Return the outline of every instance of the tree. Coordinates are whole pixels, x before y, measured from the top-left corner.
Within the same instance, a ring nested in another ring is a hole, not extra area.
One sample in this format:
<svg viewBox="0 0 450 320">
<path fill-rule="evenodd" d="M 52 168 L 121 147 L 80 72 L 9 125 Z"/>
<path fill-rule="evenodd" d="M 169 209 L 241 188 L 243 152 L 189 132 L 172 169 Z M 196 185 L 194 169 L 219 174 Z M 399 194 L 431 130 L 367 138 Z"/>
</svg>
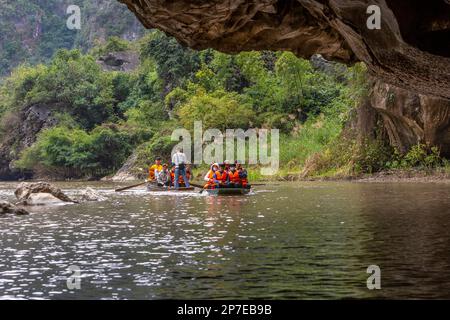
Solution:
<svg viewBox="0 0 450 320">
<path fill-rule="evenodd" d="M 187 80 L 192 78 L 200 67 L 200 61 L 199 54 L 196 52 L 179 44 L 174 38 L 170 38 L 161 32 L 156 31 L 144 38 L 141 50 L 141 55 L 143 59 L 147 58 L 151 58 L 155 60 L 157 65 L 157 69 L 159 76 L 163 81 L 163 95 L 165 95 L 176 87 L 181 85 Z"/>
<path fill-rule="evenodd" d="M 216 128 L 221 130 L 238 128 L 247 129 L 254 123 L 255 115 L 250 104 L 242 102 L 241 97 L 235 93 L 230 93 L 220 90 L 208 94 L 204 89 L 199 89 L 196 94 L 190 98 L 187 102 L 180 107 L 178 114 L 180 123 L 187 129 L 192 129 L 195 121 L 203 121 L 203 128 Z"/>
</svg>

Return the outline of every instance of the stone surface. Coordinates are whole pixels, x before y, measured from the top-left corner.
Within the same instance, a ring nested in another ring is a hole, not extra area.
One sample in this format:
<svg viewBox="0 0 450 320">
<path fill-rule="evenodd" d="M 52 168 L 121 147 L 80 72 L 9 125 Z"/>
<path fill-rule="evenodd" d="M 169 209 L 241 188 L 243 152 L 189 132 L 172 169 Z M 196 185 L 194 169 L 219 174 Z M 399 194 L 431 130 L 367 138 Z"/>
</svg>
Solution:
<svg viewBox="0 0 450 320">
<path fill-rule="evenodd" d="M 33 205 L 38 203 L 35 202 L 43 202 L 43 204 L 48 204 L 56 202 L 72 202 L 76 202 L 66 195 L 58 188 L 48 183 L 42 182 L 38 182 L 34 183 L 21 183 L 15 191 L 15 195 L 18 200 L 23 203 L 29 205 Z M 34 195 L 38 194 L 39 196 Z"/>
<path fill-rule="evenodd" d="M 134 70 L 138 67 L 139 63 L 139 56 L 137 52 L 130 51 L 118 52 L 109 53 L 98 58 L 97 63 L 100 64 L 105 71 L 118 71 L 129 72 Z"/>
<path fill-rule="evenodd" d="M 408 151 L 410 147 L 418 143 L 422 143 L 428 146 L 438 146 L 443 156 L 450 157 L 450 100 L 441 99 L 433 97 L 422 95 L 393 86 L 377 80 L 370 94 L 370 106 L 376 110 L 381 116 L 390 141 L 391 145 L 396 146 L 400 152 L 404 152 Z"/>
<path fill-rule="evenodd" d="M 81 193 L 80 200 L 85 201 L 103 201 L 107 200 L 106 197 L 103 196 L 93 189 L 89 187 L 88 187 Z"/>
<path fill-rule="evenodd" d="M 135 151 L 127 160 L 123 165 L 110 180 L 116 182 L 133 181 L 137 180 L 142 177 L 139 177 L 131 172 L 136 170 L 136 164 L 138 159 L 137 154 Z"/>
<path fill-rule="evenodd" d="M 450 99 L 450 2 L 443 0 L 420 1 L 416 0 L 239 0 L 228 1 L 219 0 L 118 0 L 128 5 L 146 28 L 157 28 L 175 37 L 182 43 L 196 49 L 212 48 L 229 53 L 250 50 L 289 50 L 302 57 L 307 58 L 317 53 L 327 59 L 349 63 L 363 60 L 368 66 L 370 71 L 387 83 L 424 94 Z M 370 30 L 367 26 L 368 15 L 367 10 L 369 5 L 377 5 L 381 10 L 381 30 Z"/>
<path fill-rule="evenodd" d="M 27 199 L 21 202 L 25 205 L 31 206 L 46 205 L 56 205 L 67 204 L 68 202 L 62 200 L 49 193 L 31 193 Z"/>
<path fill-rule="evenodd" d="M 29 214 L 29 212 L 22 208 L 20 208 L 8 202 L 4 201 L 0 201 L 0 215 L 5 214 L 25 215 Z"/>
<path fill-rule="evenodd" d="M 19 114 L 10 115 L 9 119 L 4 120 L 7 124 L 6 129 L 7 135 L 4 136 L 0 145 L 0 180 L 12 180 L 21 178 L 21 173 L 12 166 L 12 161 L 17 159 L 21 151 L 30 146 L 35 142 L 37 134 L 42 130 L 53 126 L 57 124 L 57 120 L 52 115 L 52 110 L 49 106 L 38 104 L 24 108 Z"/>
</svg>

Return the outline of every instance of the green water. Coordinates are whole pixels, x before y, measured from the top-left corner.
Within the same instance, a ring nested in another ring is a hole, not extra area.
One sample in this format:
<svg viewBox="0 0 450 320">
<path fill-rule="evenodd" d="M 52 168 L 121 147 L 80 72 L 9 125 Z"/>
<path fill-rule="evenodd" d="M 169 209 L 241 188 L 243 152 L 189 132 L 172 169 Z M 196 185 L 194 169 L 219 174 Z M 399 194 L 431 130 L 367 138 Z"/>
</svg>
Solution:
<svg viewBox="0 0 450 320">
<path fill-rule="evenodd" d="M 107 197 L 107 201 L 62 206 L 33 208 L 29 216 L 0 216 L 0 298 L 71 299 L 154 299 L 169 298 L 222 299 L 227 298 L 290 299 L 393 298 L 450 298 L 450 184 L 390 183 L 310 183 L 259 187 L 252 195 L 237 197 L 220 197 L 204 196 L 194 192 L 181 194 L 159 193 L 150 194 L 142 190 L 119 193 L 112 192 L 116 185 L 98 183 L 88 184 Z M 367 290 L 368 265 L 378 265 L 381 269 L 381 290 Z M 68 289 L 69 266 L 78 266 L 81 272 L 80 289 Z M 87 186 L 83 183 L 58 184 L 70 195 L 75 196 Z M 0 184 L 0 199 L 13 200 L 14 184 Z"/>
</svg>

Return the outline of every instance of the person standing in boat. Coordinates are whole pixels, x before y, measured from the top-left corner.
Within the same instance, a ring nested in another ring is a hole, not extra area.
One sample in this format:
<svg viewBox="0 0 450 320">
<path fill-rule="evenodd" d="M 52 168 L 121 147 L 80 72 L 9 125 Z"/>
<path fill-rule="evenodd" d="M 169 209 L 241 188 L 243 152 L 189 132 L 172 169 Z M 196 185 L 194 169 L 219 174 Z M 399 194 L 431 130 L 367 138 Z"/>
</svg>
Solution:
<svg viewBox="0 0 450 320">
<path fill-rule="evenodd" d="M 170 173 L 168 169 L 168 165 L 166 164 L 165 163 L 162 167 L 162 170 L 158 172 L 157 177 L 157 182 L 158 186 L 163 187 L 169 187 L 171 184 L 171 177 Z"/>
<path fill-rule="evenodd" d="M 179 182 L 180 174 L 182 177 L 186 187 L 190 187 L 189 180 L 186 174 L 186 167 L 187 161 L 186 156 L 183 152 L 182 148 L 178 148 L 172 157 L 172 162 L 175 168 L 174 173 L 174 185 L 175 189 L 179 189 L 180 185 Z"/>
<path fill-rule="evenodd" d="M 191 168 L 189 164 L 187 164 L 186 167 L 186 176 L 189 182 L 191 179 Z M 187 187 L 183 177 L 181 175 L 179 178 L 180 187 Z"/>
<path fill-rule="evenodd" d="M 151 181 L 155 182 L 156 181 L 158 172 L 160 172 L 163 168 L 163 166 L 161 164 L 161 157 L 157 157 L 155 160 L 155 163 L 149 168 L 149 172 L 148 181 L 153 182 Z"/>
</svg>

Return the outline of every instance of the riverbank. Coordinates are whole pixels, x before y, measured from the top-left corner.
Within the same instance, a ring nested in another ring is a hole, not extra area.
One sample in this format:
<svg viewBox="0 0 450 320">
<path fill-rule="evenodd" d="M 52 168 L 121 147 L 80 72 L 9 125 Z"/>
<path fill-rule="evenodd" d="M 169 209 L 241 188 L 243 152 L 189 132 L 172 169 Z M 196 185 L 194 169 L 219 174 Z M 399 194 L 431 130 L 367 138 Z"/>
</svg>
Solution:
<svg viewBox="0 0 450 320">
<path fill-rule="evenodd" d="M 335 171 L 324 175 L 317 175 L 305 176 L 303 171 L 290 171 L 286 169 L 280 169 L 279 173 L 273 176 L 269 177 L 258 174 L 259 169 L 250 173 L 250 181 L 257 182 L 262 182 L 273 183 L 282 181 L 287 182 L 323 181 L 344 181 L 367 182 L 446 182 L 450 183 L 450 167 L 438 167 L 440 168 L 428 169 L 416 168 L 385 170 L 374 173 L 351 174 L 344 172 Z"/>
<path fill-rule="evenodd" d="M 260 174 L 259 168 L 255 169 L 249 168 L 249 181 L 256 183 L 261 183 L 294 182 L 321 181 L 344 181 L 367 182 L 446 182 L 450 183 L 450 168 L 444 167 L 434 169 L 406 169 L 386 170 L 370 174 L 349 174 L 336 172 L 328 175 L 304 176 L 302 171 L 294 171 L 282 168 L 276 175 L 270 176 L 264 176 Z M 137 178 L 132 180 L 116 181 L 112 180 L 112 175 L 98 180 L 88 179 L 58 179 L 47 177 L 41 177 L 38 179 L 27 180 L 7 181 L 10 182 L 35 181 L 64 182 L 79 182 L 77 183 L 100 181 L 119 184 L 132 184 L 141 180 Z M 193 169 L 193 175 L 194 179 L 197 183 L 201 183 L 207 170 L 204 167 Z"/>
<path fill-rule="evenodd" d="M 283 181 L 344 181 L 367 182 L 422 182 L 443 182 L 450 183 L 450 171 L 446 168 L 440 168 L 438 169 L 427 169 L 429 170 L 418 169 L 386 170 L 370 174 L 348 175 L 340 175 L 309 177 L 301 177 L 301 175 L 290 175 L 280 179 Z"/>
</svg>

